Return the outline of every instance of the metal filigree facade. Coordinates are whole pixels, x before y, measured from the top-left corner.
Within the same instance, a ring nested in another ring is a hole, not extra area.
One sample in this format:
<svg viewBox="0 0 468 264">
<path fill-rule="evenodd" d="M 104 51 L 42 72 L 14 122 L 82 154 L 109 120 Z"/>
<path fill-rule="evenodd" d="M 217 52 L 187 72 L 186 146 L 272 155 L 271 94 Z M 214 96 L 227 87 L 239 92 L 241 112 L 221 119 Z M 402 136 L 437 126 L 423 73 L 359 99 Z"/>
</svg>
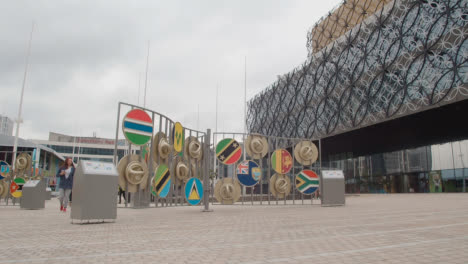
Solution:
<svg viewBox="0 0 468 264">
<path fill-rule="evenodd" d="M 402 0 L 390 2 L 316 53 L 311 47 L 315 47 L 312 29 L 308 36 L 309 57 L 303 65 L 282 76 L 275 82 L 248 102 L 248 128 L 252 132 L 278 136 L 295 137 L 320 138 L 345 132 L 454 102 L 468 98 L 468 0 Z"/>
</svg>

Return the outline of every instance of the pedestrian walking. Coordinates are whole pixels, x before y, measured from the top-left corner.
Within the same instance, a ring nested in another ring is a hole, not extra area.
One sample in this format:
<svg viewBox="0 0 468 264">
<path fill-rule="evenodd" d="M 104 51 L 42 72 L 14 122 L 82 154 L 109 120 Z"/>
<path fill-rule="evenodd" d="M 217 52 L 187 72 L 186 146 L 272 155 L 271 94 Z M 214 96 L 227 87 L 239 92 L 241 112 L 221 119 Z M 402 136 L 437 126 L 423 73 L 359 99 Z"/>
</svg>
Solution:
<svg viewBox="0 0 468 264">
<path fill-rule="evenodd" d="M 71 158 L 66 158 L 63 166 L 61 167 L 57 173 L 56 178 L 60 178 L 59 187 L 59 192 L 60 210 L 64 212 L 66 212 L 67 206 L 69 201 L 69 197 L 71 193 L 73 184 L 73 179 L 75 171 L 75 168 L 73 162 Z"/>
</svg>

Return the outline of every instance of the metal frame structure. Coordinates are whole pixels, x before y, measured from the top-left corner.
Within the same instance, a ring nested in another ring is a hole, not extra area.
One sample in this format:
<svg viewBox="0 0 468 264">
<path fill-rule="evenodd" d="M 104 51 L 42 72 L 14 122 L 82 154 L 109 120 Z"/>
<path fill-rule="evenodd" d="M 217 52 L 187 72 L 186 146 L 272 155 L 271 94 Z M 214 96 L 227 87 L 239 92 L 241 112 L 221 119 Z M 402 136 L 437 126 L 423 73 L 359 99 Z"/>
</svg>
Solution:
<svg viewBox="0 0 468 264">
<path fill-rule="evenodd" d="M 314 171 L 321 177 L 322 166 L 321 143 L 320 139 L 312 141 L 318 146 L 319 153 L 318 160 L 310 166 L 304 166 L 296 162 L 294 155 L 294 148 L 298 142 L 308 139 L 300 138 L 292 138 L 268 136 L 264 136 L 267 140 L 269 148 L 267 155 L 261 159 L 253 159 L 246 154 L 244 143 L 249 134 L 230 132 L 217 132 L 213 134 L 213 162 L 216 176 L 216 180 L 228 177 L 229 173 L 226 174 L 225 171 L 232 170 L 232 178 L 237 180 L 236 171 L 238 162 L 231 165 L 222 164 L 216 157 L 216 144 L 223 139 L 228 138 L 232 138 L 239 142 L 242 146 L 243 155 L 242 160 L 253 160 L 258 163 L 262 171 L 262 177 L 259 184 L 252 187 L 242 187 L 240 201 L 234 204 L 239 204 L 243 205 L 247 204 L 254 205 L 256 204 L 263 205 L 265 201 L 267 205 L 279 205 L 281 200 L 285 206 L 290 200 L 293 205 L 299 200 L 301 204 L 308 204 L 303 201 L 310 200 L 310 204 L 315 205 L 314 200 L 319 199 L 319 194 L 316 192 L 310 195 L 306 195 L 298 192 L 295 186 L 295 177 L 302 169 L 309 169 Z M 269 190 L 270 184 L 270 180 L 274 173 L 271 166 L 271 156 L 274 151 L 280 148 L 289 150 L 293 160 L 293 168 L 286 174 L 291 181 L 292 189 L 291 193 L 283 199 L 278 199 L 277 197 L 273 197 Z M 219 204 L 211 193 L 213 204 Z M 254 193 L 254 188 L 259 188 L 259 193 Z M 266 194 L 263 187 L 266 182 Z M 250 189 L 250 196 L 248 194 Z"/>
<path fill-rule="evenodd" d="M 248 192 L 243 194 L 240 200 L 236 204 L 248 204 L 252 205 L 257 204 L 288 204 L 289 200 L 293 204 L 319 204 L 313 201 L 318 199 L 318 193 L 307 195 L 302 194 L 296 190 L 294 182 L 294 176 L 303 169 L 313 169 L 319 176 L 322 168 L 321 163 L 321 140 L 314 140 L 319 150 L 319 157 L 316 163 L 309 166 L 302 166 L 295 161 L 293 149 L 298 142 L 306 139 L 300 138 L 291 138 L 266 136 L 269 146 L 269 152 L 263 159 L 256 160 L 262 169 L 262 177 L 261 184 L 256 188 L 260 188 L 260 193 L 254 195 L 254 187 L 247 187 L 243 188 Z M 237 163 L 232 165 L 224 165 L 217 161 L 215 149 L 216 143 L 222 139 L 230 137 L 236 139 L 243 145 L 246 139 L 249 134 L 241 133 L 229 133 L 219 132 L 213 133 L 213 142 L 211 139 L 211 130 L 209 129 L 205 132 L 184 128 L 186 137 L 193 136 L 197 137 L 200 141 L 203 148 L 203 157 L 199 165 L 196 165 L 195 171 L 192 171 L 192 166 L 189 166 L 189 176 L 193 177 L 200 174 L 203 181 L 204 193 L 202 204 L 204 207 L 203 211 L 210 211 L 209 204 L 217 204 L 214 197 L 214 185 L 215 181 L 226 176 L 221 172 L 225 169 L 232 170 L 232 177 L 235 179 Z M 284 148 L 289 149 L 294 162 L 293 167 L 290 172 L 286 174 L 291 181 L 293 191 L 283 199 L 273 198 L 269 190 L 269 181 L 273 174 L 271 166 L 271 153 L 278 148 Z M 115 142 L 118 142 L 119 136 L 121 130 L 120 121 L 124 114 L 129 111 L 124 111 L 124 107 L 129 110 L 140 109 L 149 113 L 153 121 L 153 134 L 148 148 L 152 149 L 153 139 L 157 132 L 165 132 L 167 136 L 170 132 L 175 122 L 164 115 L 149 109 L 126 103 L 119 102 L 118 107 L 116 130 L 116 138 Z M 162 207 L 186 205 L 183 191 L 186 186 L 176 186 L 173 181 L 167 198 L 154 197 L 154 203 L 148 202 L 149 206 L 141 205 L 135 206 L 132 208 Z M 139 198 L 145 199 L 150 202 L 151 192 L 150 194 L 151 175 L 148 179 L 147 187 L 132 194 L 132 199 Z M 174 161 L 169 157 L 167 166 L 168 165 L 171 175 L 174 175 L 172 163 Z M 153 168 L 153 164 L 149 161 L 149 174 L 154 175 L 156 168 Z M 243 160 L 249 158 L 243 146 Z M 114 156 L 117 166 L 117 146 L 115 146 Z M 125 207 L 129 207 L 128 194 L 125 198 Z M 149 160 L 152 161 L 154 153 L 151 150 Z M 175 156 L 172 149 L 170 157 Z M 264 191 L 264 182 L 268 182 Z M 132 153 L 130 143 L 129 148 L 129 153 Z M 141 161 L 143 161 L 143 156 L 139 155 Z M 190 157 L 187 157 L 188 162 L 191 163 Z M 217 175 L 210 179 L 212 174 Z M 155 161 L 160 165 L 160 160 Z M 311 203 L 307 203 L 308 199 Z"/>
<path fill-rule="evenodd" d="M 115 166 L 118 164 L 117 151 L 117 145 L 121 128 L 120 124 L 121 118 L 129 111 L 123 111 L 125 106 L 128 110 L 139 109 L 149 112 L 153 122 L 153 134 L 149 143 L 149 149 L 152 150 L 153 140 L 156 132 L 164 132 L 168 137 L 175 122 L 168 117 L 164 115 L 149 109 L 128 103 L 120 102 L 118 104 L 114 153 Z M 189 176 L 192 177 L 195 175 L 203 175 L 204 193 L 209 192 L 209 186 L 207 185 L 209 174 L 208 176 L 209 156 L 209 151 L 210 137 L 209 138 L 210 130 L 206 132 L 199 131 L 184 127 L 185 137 L 193 136 L 198 139 L 203 147 L 203 158 L 199 165 L 197 162 L 195 166 L 195 171 L 192 171 L 192 166 L 189 166 Z M 176 186 L 171 182 L 171 188 L 167 197 L 163 198 L 158 197 L 154 197 L 154 207 L 180 206 L 186 204 L 183 192 L 185 185 Z M 132 194 L 133 199 L 143 199 L 143 205 L 136 206 L 133 208 L 142 208 L 151 207 L 152 194 L 150 193 L 151 179 L 155 172 L 156 168 L 153 168 L 153 151 L 150 151 L 149 164 L 148 162 L 149 174 L 147 187 L 143 190 L 138 189 L 138 192 Z M 172 158 L 168 158 L 168 165 L 172 179 L 174 174 L 172 163 Z M 125 207 L 128 207 L 129 197 L 128 192 L 125 196 Z M 204 198 L 203 202 L 206 210 L 209 210 L 207 203 Z M 128 148 L 128 153 L 132 153 L 132 148 L 130 142 Z M 192 161 L 188 154 L 187 160 L 190 164 Z M 170 157 L 174 156 L 173 150 L 171 150 Z M 157 164 L 160 164 L 160 157 L 158 156 Z M 125 190 L 128 190 L 128 186 L 126 186 Z M 142 157 L 139 154 L 141 162 Z"/>
</svg>

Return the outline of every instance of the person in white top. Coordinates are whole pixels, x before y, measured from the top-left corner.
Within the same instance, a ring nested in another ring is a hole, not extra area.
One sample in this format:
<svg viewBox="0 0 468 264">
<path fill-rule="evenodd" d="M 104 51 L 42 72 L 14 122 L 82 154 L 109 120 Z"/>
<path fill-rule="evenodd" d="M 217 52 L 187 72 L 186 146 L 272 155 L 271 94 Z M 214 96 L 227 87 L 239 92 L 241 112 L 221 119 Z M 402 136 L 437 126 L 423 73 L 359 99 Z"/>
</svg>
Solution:
<svg viewBox="0 0 468 264">
<path fill-rule="evenodd" d="M 56 177 L 60 179 L 59 186 L 59 192 L 60 210 L 64 212 L 66 212 L 67 207 L 68 205 L 70 193 L 71 193 L 73 185 L 73 180 L 75 169 L 73 162 L 71 158 L 66 158 L 64 164 L 59 170 L 57 173 Z"/>
</svg>

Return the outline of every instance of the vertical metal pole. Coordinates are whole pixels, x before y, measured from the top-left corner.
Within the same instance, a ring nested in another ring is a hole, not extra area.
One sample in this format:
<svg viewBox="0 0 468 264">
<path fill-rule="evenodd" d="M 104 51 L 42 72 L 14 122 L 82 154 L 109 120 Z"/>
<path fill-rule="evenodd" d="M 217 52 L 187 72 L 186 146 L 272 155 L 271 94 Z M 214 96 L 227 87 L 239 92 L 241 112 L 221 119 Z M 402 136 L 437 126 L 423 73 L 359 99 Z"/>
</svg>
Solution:
<svg viewBox="0 0 468 264">
<path fill-rule="evenodd" d="M 126 180 L 125 185 L 125 191 L 126 197 L 124 197 L 125 199 L 125 207 L 127 207 L 130 200 L 130 193 L 128 187 L 128 183 Z M 131 149 L 131 143 L 129 143 L 128 150 L 127 165 L 130 161 Z M 134 198 L 135 200 L 135 197 Z"/>
<path fill-rule="evenodd" d="M 271 198 L 270 189 L 271 171 L 271 151 L 272 151 L 269 147 L 267 163 L 268 169 L 268 179 L 267 184 L 268 186 L 267 190 L 268 194 L 268 203 L 270 206 Z M 267 137 L 268 146 L 270 146 L 270 137 Z"/>
<path fill-rule="evenodd" d="M 163 116 L 159 115 L 159 123 L 158 132 L 161 132 L 162 130 L 162 117 Z M 155 199 L 155 207 L 158 207 L 159 201 L 159 195 L 156 195 L 154 199 Z M 161 162 L 160 157 L 160 155 L 158 155 L 157 162 L 157 168 L 159 167 Z M 156 151 L 158 151 L 157 149 Z"/>
<path fill-rule="evenodd" d="M 244 82 L 244 134 L 248 133 L 247 132 L 247 123 L 246 110 L 247 100 L 246 96 L 247 92 L 247 82 L 246 77 L 247 79 L 246 59 L 246 55 L 245 57 L 245 61 Z M 245 160 L 245 155 L 244 158 Z"/>
<path fill-rule="evenodd" d="M 280 139 L 276 138 L 275 139 L 275 151 L 278 147 L 278 140 Z M 279 199 L 277 194 L 275 197 L 276 201 L 276 205 L 278 205 L 278 201 Z M 278 174 L 277 175 L 278 177 Z"/>
<path fill-rule="evenodd" d="M 463 158 L 464 155 L 462 154 L 461 143 L 463 141 L 458 141 L 460 154 L 460 158 L 462 170 L 462 192 L 466 192 L 466 188 L 465 175 L 465 166 Z"/>
<path fill-rule="evenodd" d="M 118 105 L 116 128 L 116 133 L 114 145 L 114 165 L 116 165 L 117 167 L 118 161 L 118 136 L 120 120 L 120 116 L 121 102 L 119 102 Z"/>
<path fill-rule="evenodd" d="M 203 212 L 207 212 L 214 211 L 209 209 L 209 197 L 211 192 L 209 184 L 210 179 L 209 178 L 210 157 L 210 155 L 211 129 L 207 129 L 207 131 L 205 135 L 205 142 L 203 152 L 204 150 L 203 160 L 204 164 L 203 173 L 203 187 L 204 185 L 203 192 L 204 192 L 203 199 L 204 208 Z"/>
<path fill-rule="evenodd" d="M 320 170 L 319 177 L 320 181 L 319 186 L 319 191 L 317 196 L 317 200 L 319 197 L 321 201 L 322 199 L 321 200 L 322 183 L 323 179 L 322 178 L 322 152 L 321 139 L 319 139 L 319 154 Z"/>
<path fill-rule="evenodd" d="M 260 205 L 262 205 L 263 199 L 263 181 L 264 177 L 263 172 L 263 156 L 259 161 L 261 170 L 262 174 L 261 172 L 261 177 L 259 182 L 260 184 Z"/>
<path fill-rule="evenodd" d="M 164 132 L 167 137 L 168 134 L 168 120 L 166 117 L 164 123 L 165 125 Z M 165 199 L 161 201 L 163 205 L 167 207 L 168 205 L 168 196 L 165 197 L 167 198 L 163 198 Z M 170 160 L 169 156 L 167 159 L 168 161 L 166 165 L 169 166 L 169 158 Z"/>
<path fill-rule="evenodd" d="M 294 140 L 292 140 L 293 144 L 292 145 L 292 160 L 293 168 L 292 166 L 293 174 L 293 180 L 294 186 L 291 186 L 292 190 L 292 196 L 293 206 L 295 203 L 295 190 L 296 192 L 295 183 L 295 163 L 294 146 L 295 148 Z"/>
<path fill-rule="evenodd" d="M 151 207 L 151 199 L 153 195 L 151 191 L 152 186 L 150 186 L 154 183 L 151 180 L 154 175 L 154 170 L 157 168 L 153 168 L 153 156 L 154 154 L 152 150 L 153 146 L 154 137 L 154 133 L 152 133 L 151 140 L 149 146 L 148 146 L 150 154 L 149 155 L 148 163 L 149 171 L 147 189 L 148 189 L 149 197 L 148 195 L 149 201 L 149 207 Z M 155 123 L 155 112 L 151 111 L 152 113 L 152 117 L 153 131 L 155 131 L 154 127 Z"/>
<path fill-rule="evenodd" d="M 452 158 L 453 170 L 454 176 L 455 182 L 457 178 L 456 176 L 455 161 L 454 153 L 453 148 L 453 142 L 450 142 L 452 154 Z M 409 165 L 408 166 L 409 168 Z M 456 189 L 455 190 L 456 192 Z"/>
<path fill-rule="evenodd" d="M 289 172 L 285 174 L 285 177 L 289 178 L 291 183 L 291 174 L 289 170 Z M 287 196 L 289 195 L 285 194 L 284 197 L 284 205 L 288 204 L 287 203 Z M 288 144 L 289 144 L 289 140 L 286 140 L 286 144 L 284 147 L 286 150 L 288 149 L 286 149 Z M 292 183 L 291 186 L 288 187 L 291 189 L 292 189 Z"/>
<path fill-rule="evenodd" d="M 148 42 L 148 49 L 147 53 L 146 68 L 145 81 L 144 98 L 144 102 L 143 107 L 146 108 L 146 101 L 147 85 L 148 73 L 149 59 L 150 43 L 149 39 Z"/>
</svg>

